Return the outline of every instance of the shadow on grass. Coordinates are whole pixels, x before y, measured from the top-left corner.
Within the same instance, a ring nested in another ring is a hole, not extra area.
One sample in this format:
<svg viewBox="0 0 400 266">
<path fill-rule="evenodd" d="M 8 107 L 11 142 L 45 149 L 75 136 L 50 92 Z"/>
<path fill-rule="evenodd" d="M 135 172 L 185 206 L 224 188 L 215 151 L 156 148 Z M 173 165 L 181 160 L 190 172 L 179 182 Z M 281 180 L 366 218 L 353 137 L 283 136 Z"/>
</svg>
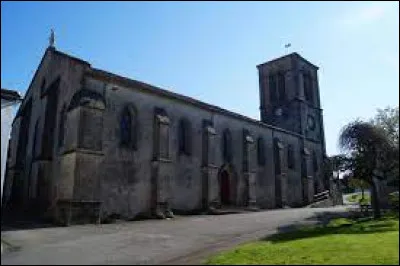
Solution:
<svg viewBox="0 0 400 266">
<path fill-rule="evenodd" d="M 376 220 L 370 217 L 358 218 L 351 217 L 351 213 L 337 213 L 325 212 L 312 217 L 310 217 L 309 220 L 317 221 L 317 225 L 312 226 L 305 224 L 294 224 L 278 228 L 278 233 L 261 239 L 261 241 L 268 241 L 274 243 L 278 243 L 295 240 L 308 238 L 312 238 L 336 234 L 367 234 L 384 232 L 397 231 L 399 230 L 398 215 L 392 215 Z"/>
</svg>

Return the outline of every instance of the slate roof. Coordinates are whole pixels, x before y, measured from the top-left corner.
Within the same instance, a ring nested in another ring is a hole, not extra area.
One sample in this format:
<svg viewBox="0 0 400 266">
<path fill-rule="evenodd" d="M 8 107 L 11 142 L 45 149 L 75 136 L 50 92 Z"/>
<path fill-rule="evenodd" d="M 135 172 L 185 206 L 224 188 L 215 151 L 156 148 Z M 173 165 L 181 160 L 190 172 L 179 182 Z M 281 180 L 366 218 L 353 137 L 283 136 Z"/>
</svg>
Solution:
<svg viewBox="0 0 400 266">
<path fill-rule="evenodd" d="M 21 99 L 21 97 L 17 91 L 5 89 L 3 87 L 1 90 L 1 99 L 4 99 L 10 101 L 20 101 Z"/>
</svg>

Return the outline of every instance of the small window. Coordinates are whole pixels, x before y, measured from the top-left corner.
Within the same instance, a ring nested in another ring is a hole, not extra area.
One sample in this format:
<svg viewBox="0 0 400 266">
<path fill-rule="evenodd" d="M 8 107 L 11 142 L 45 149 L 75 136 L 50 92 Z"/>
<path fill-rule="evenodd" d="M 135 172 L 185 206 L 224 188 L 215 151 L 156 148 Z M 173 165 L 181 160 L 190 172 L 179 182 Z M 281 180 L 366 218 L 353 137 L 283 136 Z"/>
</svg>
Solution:
<svg viewBox="0 0 400 266">
<path fill-rule="evenodd" d="M 264 139 L 261 137 L 259 137 L 257 141 L 257 149 L 258 165 L 263 166 L 265 165 L 266 158 L 265 157 L 265 146 Z"/>
<path fill-rule="evenodd" d="M 191 137 L 191 125 L 190 121 L 185 118 L 182 118 L 179 122 L 179 131 L 178 129 L 179 134 L 178 138 L 179 144 L 179 152 L 180 154 L 184 154 L 190 156 L 191 154 L 191 148 L 192 144 Z"/>
<path fill-rule="evenodd" d="M 287 153 L 288 167 L 290 169 L 295 169 L 295 163 L 294 150 L 293 145 L 288 145 L 288 151 L 287 149 L 288 155 Z"/>
</svg>

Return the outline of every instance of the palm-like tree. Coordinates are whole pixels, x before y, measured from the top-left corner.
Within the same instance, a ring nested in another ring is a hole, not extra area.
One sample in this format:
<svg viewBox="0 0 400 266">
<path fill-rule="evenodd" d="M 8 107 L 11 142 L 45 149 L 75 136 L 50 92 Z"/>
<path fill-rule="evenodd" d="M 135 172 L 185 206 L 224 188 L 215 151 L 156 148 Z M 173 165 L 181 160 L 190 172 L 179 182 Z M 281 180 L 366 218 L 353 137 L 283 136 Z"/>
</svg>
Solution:
<svg viewBox="0 0 400 266">
<path fill-rule="evenodd" d="M 365 181 L 371 186 L 372 198 L 372 206 L 374 210 L 374 217 L 377 218 L 381 217 L 377 180 L 385 178 L 386 167 L 389 157 L 393 152 L 394 148 L 393 144 L 382 129 L 369 123 L 361 121 L 355 121 L 345 126 L 342 131 L 339 138 L 339 144 L 341 148 L 347 152 L 351 162 L 348 166 L 353 175 L 354 176 Z"/>
</svg>

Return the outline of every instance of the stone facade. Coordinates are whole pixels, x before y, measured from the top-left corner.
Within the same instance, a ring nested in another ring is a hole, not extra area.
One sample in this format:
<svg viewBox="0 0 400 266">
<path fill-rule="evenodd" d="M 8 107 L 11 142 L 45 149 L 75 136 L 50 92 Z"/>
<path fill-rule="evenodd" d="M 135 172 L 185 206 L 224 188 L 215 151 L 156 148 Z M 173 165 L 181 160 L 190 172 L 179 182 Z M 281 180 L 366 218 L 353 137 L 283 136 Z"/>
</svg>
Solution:
<svg viewBox="0 0 400 266">
<path fill-rule="evenodd" d="M 160 88 L 93 68 L 88 62 L 67 55 L 52 48 L 48 48 L 33 78 L 13 125 L 8 177 L 13 186 L 9 203 L 20 207 L 35 204 L 41 212 L 56 210 L 57 202 L 66 200 L 88 202 L 93 201 L 101 203 L 101 217 L 116 215 L 128 219 L 144 214 L 165 217 L 172 216 L 171 211 L 190 212 L 230 206 L 268 208 L 278 208 L 286 206 L 303 206 L 311 201 L 315 193 L 329 189 L 329 182 L 325 181 L 322 173 L 325 150 L 322 115 L 320 107 L 317 68 L 295 53 L 274 60 L 258 66 L 260 81 L 260 100 L 261 122 Z"/>
</svg>

